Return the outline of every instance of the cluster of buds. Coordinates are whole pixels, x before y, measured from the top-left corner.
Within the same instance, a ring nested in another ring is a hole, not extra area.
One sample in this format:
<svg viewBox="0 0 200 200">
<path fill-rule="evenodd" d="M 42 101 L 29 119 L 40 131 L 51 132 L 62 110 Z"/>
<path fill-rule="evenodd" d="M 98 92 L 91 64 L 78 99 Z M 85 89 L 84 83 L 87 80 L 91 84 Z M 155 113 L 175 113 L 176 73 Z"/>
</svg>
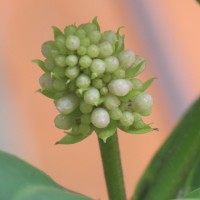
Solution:
<svg viewBox="0 0 200 200">
<path fill-rule="evenodd" d="M 45 42 L 42 46 L 42 53 L 46 60 L 33 60 L 40 66 L 44 73 L 39 80 L 41 88 L 39 91 L 46 96 L 53 99 L 56 107 L 59 112 L 54 121 L 56 127 L 67 131 L 65 137 L 61 139 L 58 143 L 62 143 L 69 144 L 81 141 L 95 131 L 104 141 L 115 133 L 117 128 L 129 133 L 145 133 L 153 130 L 149 125 L 144 123 L 142 116 L 150 115 L 153 101 L 151 95 L 145 92 L 154 79 L 150 79 L 144 83 L 141 80 L 134 78 L 144 70 L 145 66 L 144 60 L 130 50 L 124 49 L 124 36 L 119 34 L 119 29 L 117 32 L 109 31 L 101 32 L 96 17 L 91 23 L 81 24 L 80 26 L 72 25 L 66 26 L 63 33 L 58 27 L 53 27 L 54 35 L 54 40 Z"/>
</svg>

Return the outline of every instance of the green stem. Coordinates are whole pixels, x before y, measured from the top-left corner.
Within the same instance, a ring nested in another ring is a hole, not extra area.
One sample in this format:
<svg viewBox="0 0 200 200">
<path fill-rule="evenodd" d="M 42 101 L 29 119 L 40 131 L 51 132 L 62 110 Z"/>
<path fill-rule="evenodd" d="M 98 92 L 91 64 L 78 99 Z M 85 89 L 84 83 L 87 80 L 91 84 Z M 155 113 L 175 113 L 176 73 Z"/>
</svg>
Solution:
<svg viewBox="0 0 200 200">
<path fill-rule="evenodd" d="M 107 139 L 106 143 L 101 139 L 99 139 L 99 143 L 104 170 L 104 174 L 106 181 L 107 189 L 109 197 L 109 200 L 126 200 L 126 196 L 123 178 L 122 168 L 119 149 L 118 138 L 117 133 Z"/>
</svg>

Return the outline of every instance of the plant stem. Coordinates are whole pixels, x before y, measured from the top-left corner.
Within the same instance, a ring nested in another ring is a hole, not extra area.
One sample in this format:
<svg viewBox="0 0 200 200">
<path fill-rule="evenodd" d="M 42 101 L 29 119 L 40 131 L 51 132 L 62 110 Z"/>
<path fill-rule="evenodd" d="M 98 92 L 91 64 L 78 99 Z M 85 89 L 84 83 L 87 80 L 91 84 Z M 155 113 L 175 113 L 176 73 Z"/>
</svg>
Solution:
<svg viewBox="0 0 200 200">
<path fill-rule="evenodd" d="M 101 139 L 99 139 L 99 144 L 101 153 L 102 163 L 103 161 L 104 174 L 106 181 L 107 189 L 109 197 L 109 200 L 126 200 L 126 196 L 123 178 L 122 168 L 119 149 L 118 138 L 117 133 L 107 139 L 106 143 Z"/>
</svg>

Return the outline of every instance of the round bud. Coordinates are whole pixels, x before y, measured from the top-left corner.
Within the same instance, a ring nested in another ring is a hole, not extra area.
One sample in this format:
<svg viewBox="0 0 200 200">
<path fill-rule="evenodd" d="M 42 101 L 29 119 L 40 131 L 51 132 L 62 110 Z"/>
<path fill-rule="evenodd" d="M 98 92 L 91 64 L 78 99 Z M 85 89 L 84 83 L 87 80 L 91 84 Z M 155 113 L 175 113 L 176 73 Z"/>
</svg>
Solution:
<svg viewBox="0 0 200 200">
<path fill-rule="evenodd" d="M 130 81 L 125 79 L 114 79 L 116 80 L 112 80 L 108 85 L 108 88 L 111 93 L 117 96 L 124 96 L 129 93 L 132 89 L 132 86 Z"/>
<path fill-rule="evenodd" d="M 67 52 L 67 50 L 65 44 L 66 37 L 63 35 L 58 35 L 55 40 L 55 46 L 57 47 L 61 54 L 66 54 Z"/>
<path fill-rule="evenodd" d="M 87 51 L 87 48 L 83 46 L 80 46 L 77 50 L 77 54 L 81 56 L 85 55 Z"/>
<path fill-rule="evenodd" d="M 108 93 L 108 88 L 106 87 L 102 87 L 100 90 L 100 94 L 104 96 L 105 95 Z"/>
<path fill-rule="evenodd" d="M 142 122 L 142 118 L 141 120 L 135 121 L 134 120 L 133 127 L 137 129 L 141 129 L 144 128 L 145 125 L 143 121 Z"/>
<path fill-rule="evenodd" d="M 39 78 L 39 82 L 40 86 L 44 89 L 52 89 L 53 85 L 53 81 L 52 77 L 48 74 L 44 73 L 46 74 L 44 74 Z"/>
<path fill-rule="evenodd" d="M 107 109 L 112 110 L 118 107 L 119 107 L 120 103 L 120 100 L 115 96 L 111 95 L 107 95 L 105 98 L 104 105 L 105 105 Z"/>
<path fill-rule="evenodd" d="M 109 114 L 110 112 L 110 115 L 111 119 L 115 120 L 119 120 L 120 119 L 122 115 L 122 111 L 118 108 L 114 108 L 116 109 L 110 110 Z"/>
<path fill-rule="evenodd" d="M 119 61 L 121 66 L 125 69 L 126 69 L 130 67 L 131 67 L 131 65 L 135 62 L 135 58 L 136 56 L 132 51 L 128 50 L 123 50 L 125 51 L 121 51 L 118 56 Z"/>
<path fill-rule="evenodd" d="M 60 129 L 67 130 L 71 128 L 74 123 L 74 118 L 70 117 L 72 116 L 68 116 L 60 114 L 59 115 L 58 114 L 54 120 L 55 126 Z"/>
<path fill-rule="evenodd" d="M 103 87 L 103 81 L 102 80 L 97 78 L 98 79 L 94 79 L 92 82 L 92 84 L 95 88 L 99 89 Z"/>
<path fill-rule="evenodd" d="M 132 125 L 134 121 L 134 117 L 132 113 L 130 112 L 123 112 L 121 117 L 120 120 L 120 124 L 121 122 L 122 126 L 127 126 L 125 127 L 130 126 Z"/>
<path fill-rule="evenodd" d="M 63 114 L 68 114 L 72 112 L 78 107 L 79 101 L 78 97 L 77 97 L 73 94 L 68 94 L 70 95 L 66 95 L 66 96 L 59 99 L 55 101 L 55 104 L 58 111 Z"/>
<path fill-rule="evenodd" d="M 86 75 L 85 74 L 81 74 L 81 76 L 80 74 L 76 80 L 76 86 L 80 88 L 88 88 L 89 87 L 91 82 L 90 78 Z"/>
<path fill-rule="evenodd" d="M 80 44 L 80 40 L 77 36 L 71 35 L 69 35 L 66 40 L 66 44 L 65 42 L 66 47 L 70 50 L 75 50 L 79 48 Z"/>
<path fill-rule="evenodd" d="M 75 55 L 70 55 L 66 57 L 65 61 L 68 67 L 69 66 L 71 67 L 74 66 L 78 63 L 78 57 Z"/>
<path fill-rule="evenodd" d="M 91 122 L 91 118 L 90 114 L 85 114 L 81 116 L 81 124 L 90 124 Z"/>
<path fill-rule="evenodd" d="M 67 88 L 66 81 L 62 79 L 54 79 L 53 82 L 53 88 L 59 91 L 62 91 L 66 89 Z"/>
<path fill-rule="evenodd" d="M 72 67 L 68 67 L 65 72 L 65 74 L 69 79 L 73 79 L 77 77 L 78 76 L 80 71 L 79 68 L 80 67 L 74 66 Z"/>
<path fill-rule="evenodd" d="M 110 82 L 112 79 L 112 78 L 111 74 L 105 74 L 102 79 L 103 79 L 103 82 L 106 83 Z"/>
<path fill-rule="evenodd" d="M 110 31 L 107 31 L 103 32 L 101 40 L 102 42 L 107 41 L 111 43 L 112 44 L 113 44 L 117 41 L 117 37 L 115 32 L 108 30 Z"/>
<path fill-rule="evenodd" d="M 52 71 L 53 70 L 55 66 L 54 61 L 53 61 L 49 59 L 45 59 L 44 64 L 47 70 Z"/>
<path fill-rule="evenodd" d="M 91 67 L 90 67 L 92 72 L 98 75 L 99 74 L 100 74 L 104 73 L 105 69 L 105 62 L 103 60 L 99 59 L 94 59 L 92 62 Z"/>
<path fill-rule="evenodd" d="M 95 24 L 91 23 L 85 23 L 87 24 L 83 24 L 79 26 L 79 27 L 84 29 L 86 32 L 88 34 L 93 31 L 97 30 L 97 28 Z"/>
<path fill-rule="evenodd" d="M 119 79 L 124 78 L 126 73 L 124 69 L 118 69 L 114 72 L 113 76 L 114 74 L 114 78 Z"/>
<path fill-rule="evenodd" d="M 48 41 L 44 43 L 43 42 L 42 48 L 41 50 L 44 57 L 52 59 L 54 57 L 59 54 L 59 52 L 55 45 L 54 41 Z"/>
<path fill-rule="evenodd" d="M 85 37 L 86 38 L 82 38 L 80 41 L 81 46 L 88 47 L 90 45 L 90 41 L 89 38 Z"/>
<path fill-rule="evenodd" d="M 85 37 L 86 35 L 86 33 L 83 29 L 79 28 L 78 29 L 75 34 L 75 35 L 81 39 Z"/>
<path fill-rule="evenodd" d="M 65 26 L 64 32 L 66 36 L 75 34 L 77 29 L 78 28 L 74 25 L 70 25 L 66 27 Z"/>
<path fill-rule="evenodd" d="M 133 86 L 133 89 L 136 90 L 140 90 L 142 88 L 143 84 L 141 80 L 137 79 L 133 78 L 135 79 L 132 79 L 130 80 Z"/>
<path fill-rule="evenodd" d="M 79 63 L 82 68 L 87 68 L 91 65 L 92 61 L 92 60 L 89 56 L 85 55 L 83 56 L 79 59 Z"/>
<path fill-rule="evenodd" d="M 58 78 L 62 77 L 65 77 L 65 68 L 63 67 L 55 67 L 53 70 L 53 75 L 56 77 L 60 77 Z"/>
<path fill-rule="evenodd" d="M 100 56 L 101 58 L 105 58 L 108 57 L 112 55 L 114 51 L 112 46 L 109 42 L 105 41 L 106 42 L 103 42 L 99 44 L 100 52 Z"/>
<path fill-rule="evenodd" d="M 94 58 L 98 56 L 100 52 L 99 47 L 93 44 L 91 45 L 87 48 L 87 54 L 92 58 Z"/>
<path fill-rule="evenodd" d="M 93 108 L 93 106 L 84 102 L 83 100 L 80 104 L 80 110 L 83 114 L 87 114 L 91 112 Z"/>
<path fill-rule="evenodd" d="M 112 72 L 116 71 L 119 66 L 119 62 L 117 58 L 118 57 L 112 56 L 109 57 L 104 60 L 106 65 L 106 72 L 112 73 Z"/>
<path fill-rule="evenodd" d="M 55 62 L 57 66 L 61 67 L 65 67 L 66 66 L 66 62 L 65 61 L 66 57 L 61 55 L 59 55 L 55 57 Z"/>
<path fill-rule="evenodd" d="M 97 105 L 100 99 L 100 95 L 99 91 L 95 88 L 91 88 L 85 92 L 84 95 L 84 101 L 88 104 L 93 105 Z"/>
<path fill-rule="evenodd" d="M 150 94 L 143 92 L 132 98 L 132 109 L 137 112 L 140 112 L 138 113 L 145 115 L 146 113 L 146 115 L 150 114 L 152 105 L 153 104 L 153 100 Z"/>
<path fill-rule="evenodd" d="M 105 128 L 110 122 L 110 118 L 109 113 L 105 110 L 107 109 L 101 108 L 97 108 L 95 109 L 94 109 L 91 115 L 91 121 L 94 126 L 98 128 Z"/>
<path fill-rule="evenodd" d="M 99 31 L 95 30 L 95 31 L 90 32 L 88 35 L 89 38 L 91 43 L 94 44 L 96 44 L 100 41 L 101 37 L 101 33 Z"/>
</svg>

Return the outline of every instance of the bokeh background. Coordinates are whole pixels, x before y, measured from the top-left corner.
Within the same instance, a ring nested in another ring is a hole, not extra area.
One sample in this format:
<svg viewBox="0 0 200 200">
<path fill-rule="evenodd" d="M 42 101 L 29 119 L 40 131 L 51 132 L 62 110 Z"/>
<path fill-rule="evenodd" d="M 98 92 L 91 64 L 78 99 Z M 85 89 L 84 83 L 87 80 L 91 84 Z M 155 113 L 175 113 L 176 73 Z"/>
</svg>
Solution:
<svg viewBox="0 0 200 200">
<path fill-rule="evenodd" d="M 63 132 L 54 127 L 53 120 L 57 112 L 51 100 L 35 92 L 39 88 L 38 79 L 42 72 L 31 60 L 42 57 L 40 50 L 41 45 L 44 41 L 54 38 L 50 27 L 53 25 L 63 28 L 67 25 L 75 23 L 79 24 L 90 21 L 94 16 L 98 16 L 99 21 L 103 30 L 117 30 L 121 25 L 125 27 L 122 31 L 126 36 L 126 47 L 148 60 L 147 70 L 139 77 L 144 81 L 153 76 L 159 77 L 148 91 L 154 96 L 154 105 L 152 117 L 147 118 L 147 122 L 154 122 L 154 126 L 159 128 L 160 132 L 154 132 L 144 135 L 130 135 L 120 132 L 119 136 L 124 173 L 128 196 L 130 197 L 135 186 L 145 167 L 153 155 L 166 138 L 190 104 L 198 97 L 200 85 L 200 62 L 199 57 L 200 41 L 199 37 L 200 33 L 200 7 L 195 1 L 153 0 L 83 0 L 0 0 L 0 111 L 0 149 L 5 150 L 19 156 L 43 170 L 58 182 L 66 187 L 97 199 L 107 200 L 107 196 L 96 135 L 95 134 L 78 144 L 66 146 L 54 146 L 55 142 L 63 136 Z"/>
</svg>

